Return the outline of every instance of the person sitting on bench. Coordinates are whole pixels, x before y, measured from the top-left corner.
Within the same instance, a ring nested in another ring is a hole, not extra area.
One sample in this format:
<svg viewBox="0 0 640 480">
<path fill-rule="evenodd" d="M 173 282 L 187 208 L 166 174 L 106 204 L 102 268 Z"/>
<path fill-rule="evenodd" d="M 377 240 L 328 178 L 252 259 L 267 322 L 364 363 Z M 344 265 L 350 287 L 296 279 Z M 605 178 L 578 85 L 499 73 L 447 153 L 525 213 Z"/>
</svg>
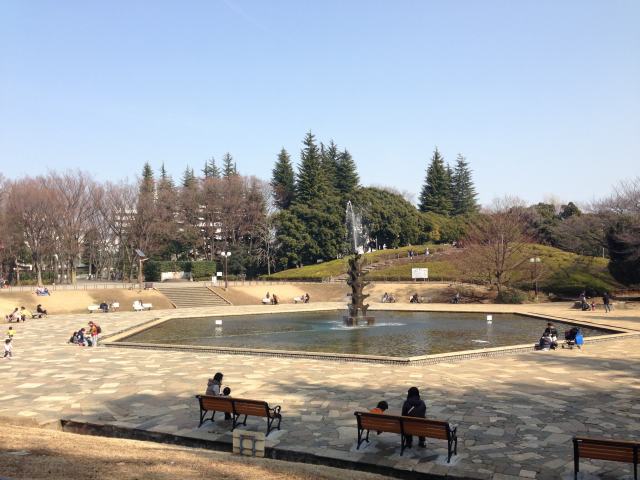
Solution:
<svg viewBox="0 0 640 480">
<path fill-rule="evenodd" d="M 415 293 L 410 299 L 410 303 L 420 303 L 420 301 L 417 293 Z"/>
<path fill-rule="evenodd" d="M 426 418 L 426 403 L 421 399 L 419 391 L 417 387 L 411 387 L 408 391 L 407 398 L 402 407 L 402 416 L 407 416 L 421 418 Z M 406 435 L 405 440 L 406 448 L 411 448 L 413 439 L 412 435 Z M 419 437 L 419 447 L 426 447 L 425 437 Z"/>
<path fill-rule="evenodd" d="M 104 300 L 100 303 L 99 308 L 99 309 L 106 313 L 109 311 L 109 306 Z"/>
<path fill-rule="evenodd" d="M 547 351 L 551 349 L 555 349 L 557 346 L 557 342 L 554 342 L 549 334 L 545 331 L 539 342 L 539 349 Z"/>
<path fill-rule="evenodd" d="M 548 322 L 547 325 L 546 329 L 544 330 L 544 334 L 548 334 L 551 337 L 552 341 L 557 343 L 557 338 L 558 334 L 557 330 L 553 324 L 554 323 Z"/>
</svg>

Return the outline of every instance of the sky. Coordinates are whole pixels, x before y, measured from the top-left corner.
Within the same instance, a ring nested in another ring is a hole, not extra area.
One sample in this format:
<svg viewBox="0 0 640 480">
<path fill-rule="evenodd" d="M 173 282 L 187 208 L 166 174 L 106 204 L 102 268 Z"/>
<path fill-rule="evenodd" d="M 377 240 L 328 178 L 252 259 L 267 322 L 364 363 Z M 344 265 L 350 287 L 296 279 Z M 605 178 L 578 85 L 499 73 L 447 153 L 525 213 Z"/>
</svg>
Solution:
<svg viewBox="0 0 640 480">
<path fill-rule="evenodd" d="M 233 155 L 240 173 L 269 180 L 278 151 L 286 147 L 297 165 L 303 136 L 311 130 L 321 142 L 333 141 L 353 154 L 364 186 L 389 186 L 419 196 L 429 159 L 436 146 L 451 164 L 460 152 L 469 160 L 482 204 L 504 195 L 515 195 L 532 204 L 552 196 L 561 201 L 586 202 L 607 195 L 617 182 L 640 174 L 640 4 L 637 0 L 330 1 L 247 1 L 239 0 L 175 1 L 111 0 L 107 2 L 0 0 L 0 172 L 8 179 L 66 169 L 83 169 L 99 180 L 136 179 L 146 161 L 157 171 L 162 163 L 178 179 L 187 165 L 199 170 L 211 155 L 219 161 L 226 151 Z"/>
</svg>

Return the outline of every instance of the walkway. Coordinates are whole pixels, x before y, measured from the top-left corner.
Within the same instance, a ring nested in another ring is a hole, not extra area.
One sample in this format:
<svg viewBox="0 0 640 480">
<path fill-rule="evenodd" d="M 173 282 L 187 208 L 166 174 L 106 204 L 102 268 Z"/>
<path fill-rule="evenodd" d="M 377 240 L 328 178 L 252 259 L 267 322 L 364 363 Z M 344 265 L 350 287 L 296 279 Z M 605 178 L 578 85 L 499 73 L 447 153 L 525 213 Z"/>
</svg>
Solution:
<svg viewBox="0 0 640 480">
<path fill-rule="evenodd" d="M 640 439 L 640 338 L 601 343 L 581 351 L 562 350 L 424 366 L 404 367 L 325 361 L 109 348 L 80 348 L 64 344 L 71 332 L 91 319 L 98 321 L 107 335 L 171 312 L 149 312 L 59 316 L 15 325 L 14 360 L 0 362 L 0 374 L 4 387 L 0 397 L 0 417 L 29 418 L 41 423 L 64 418 L 230 442 L 229 425 L 219 421 L 197 429 L 198 407 L 193 395 L 204 391 L 207 378 L 220 369 L 236 397 L 262 398 L 283 406 L 283 430 L 271 435 L 267 445 L 294 451 L 456 477 L 491 479 L 533 478 L 542 479 L 573 478 L 571 436 L 577 433 Z M 399 438 L 393 434 L 374 435 L 372 443 L 361 451 L 355 450 L 355 410 L 372 408 L 381 398 L 389 401 L 391 413 L 398 413 L 408 386 L 417 385 L 426 396 L 429 417 L 459 423 L 459 454 L 449 467 L 445 460 L 446 444 L 432 441 L 426 450 L 414 449 L 399 457 Z M 609 462 L 583 462 L 584 478 L 631 479 L 629 467 Z M 622 310 L 608 317 L 594 313 L 588 319 L 640 329 L 640 311 Z M 582 314 L 564 307 L 532 307 L 527 309 L 576 318 Z M 252 307 L 218 307 L 217 311 L 252 311 Z M 248 429 L 263 429 L 263 421 L 249 419 Z M 288 310 L 307 306 L 282 306 Z"/>
</svg>

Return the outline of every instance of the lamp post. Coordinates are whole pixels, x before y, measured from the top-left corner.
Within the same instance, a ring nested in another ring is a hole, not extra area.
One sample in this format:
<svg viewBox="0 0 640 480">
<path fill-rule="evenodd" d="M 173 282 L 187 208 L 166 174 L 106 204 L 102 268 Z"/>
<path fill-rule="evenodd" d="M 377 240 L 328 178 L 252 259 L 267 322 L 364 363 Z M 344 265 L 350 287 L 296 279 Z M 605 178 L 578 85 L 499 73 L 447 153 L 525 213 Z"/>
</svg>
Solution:
<svg viewBox="0 0 640 480">
<path fill-rule="evenodd" d="M 533 257 L 529 259 L 529 262 L 533 265 L 532 276 L 532 281 L 534 284 L 534 289 L 536 300 L 538 296 L 538 265 L 541 261 L 542 260 L 538 257 Z"/>
<path fill-rule="evenodd" d="M 225 290 L 226 291 L 228 287 L 228 259 L 231 255 L 231 252 L 227 251 L 222 251 L 224 252 L 220 252 L 220 256 L 224 257 L 224 267 L 225 287 L 224 286 Z"/>
</svg>

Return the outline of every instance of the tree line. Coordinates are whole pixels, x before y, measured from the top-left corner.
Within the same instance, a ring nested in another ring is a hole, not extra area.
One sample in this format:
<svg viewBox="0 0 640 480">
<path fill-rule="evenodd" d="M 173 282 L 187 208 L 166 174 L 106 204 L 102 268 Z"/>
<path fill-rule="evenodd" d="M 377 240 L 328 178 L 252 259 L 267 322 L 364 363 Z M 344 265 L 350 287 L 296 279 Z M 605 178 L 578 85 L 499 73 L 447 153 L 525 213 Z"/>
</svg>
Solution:
<svg viewBox="0 0 640 480">
<path fill-rule="evenodd" d="M 96 278 L 124 280 L 137 277 L 137 249 L 151 259 L 176 261 L 219 260 L 221 252 L 230 252 L 229 273 L 253 277 L 278 270 L 337 258 L 350 252 L 345 221 L 345 206 L 350 200 L 359 215 L 371 248 L 392 248 L 413 244 L 466 241 L 479 225 L 497 213 L 491 209 L 480 210 L 469 164 L 460 154 L 451 168 L 436 147 L 427 164 L 418 207 L 397 190 L 386 187 L 362 187 L 352 153 L 333 142 L 322 143 L 310 132 L 305 135 L 296 165 L 284 147 L 277 155 L 269 182 L 241 174 L 231 153 L 225 153 L 219 166 L 211 157 L 199 172 L 188 166 L 179 180 L 173 179 L 162 164 L 155 172 L 147 162 L 136 181 L 98 182 L 85 173 L 73 171 L 9 180 L 0 177 L 0 276 L 14 280 L 31 263 L 36 281 L 74 281 L 79 268 L 88 269 Z M 517 225 L 527 239 L 585 255 L 610 255 L 612 272 L 627 283 L 637 278 L 638 226 L 638 179 L 620 186 L 612 197 L 579 209 L 572 201 L 563 206 L 548 202 L 529 206 L 517 201 Z"/>
</svg>

